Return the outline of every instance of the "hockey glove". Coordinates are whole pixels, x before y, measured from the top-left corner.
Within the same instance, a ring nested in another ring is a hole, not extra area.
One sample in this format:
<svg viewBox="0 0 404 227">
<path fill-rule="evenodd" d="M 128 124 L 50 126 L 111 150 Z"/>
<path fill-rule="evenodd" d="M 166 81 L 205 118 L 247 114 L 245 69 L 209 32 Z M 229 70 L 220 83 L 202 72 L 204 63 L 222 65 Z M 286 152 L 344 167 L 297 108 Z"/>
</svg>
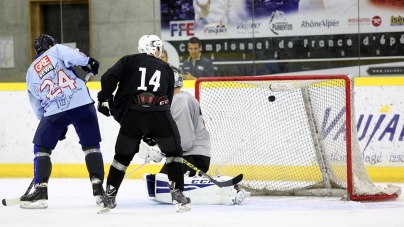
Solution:
<svg viewBox="0 0 404 227">
<path fill-rule="evenodd" d="M 68 128 L 67 126 L 59 138 L 59 141 L 61 141 L 65 139 L 66 138 L 66 134 L 68 130 Z"/>
<path fill-rule="evenodd" d="M 104 102 L 98 102 L 98 108 L 97 106 L 98 112 L 99 112 L 108 117 L 112 115 L 109 105 L 108 100 Z"/>
<path fill-rule="evenodd" d="M 79 66 L 81 69 L 87 73 L 93 73 L 94 75 L 94 72 L 87 66 Z"/>
<path fill-rule="evenodd" d="M 95 59 L 91 57 L 90 56 L 88 63 L 88 65 L 91 69 L 95 76 L 96 75 L 98 74 L 99 65 L 100 67 L 100 62 Z"/>
</svg>

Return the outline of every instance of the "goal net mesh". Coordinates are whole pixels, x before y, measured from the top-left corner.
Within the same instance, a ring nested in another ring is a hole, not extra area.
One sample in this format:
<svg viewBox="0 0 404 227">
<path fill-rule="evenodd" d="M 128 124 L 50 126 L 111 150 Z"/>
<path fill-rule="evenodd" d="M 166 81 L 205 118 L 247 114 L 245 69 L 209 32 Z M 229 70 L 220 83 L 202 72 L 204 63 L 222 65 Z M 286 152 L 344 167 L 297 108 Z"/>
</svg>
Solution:
<svg viewBox="0 0 404 227">
<path fill-rule="evenodd" d="M 372 182 L 366 170 L 362 156 L 356 131 L 353 96 L 354 84 L 353 78 L 345 75 L 341 75 L 334 78 L 306 76 L 300 77 L 244 77 L 218 78 L 199 80 L 196 84 L 196 96 L 199 100 L 207 129 L 210 133 L 212 146 L 212 156 L 209 174 L 235 176 L 241 173 L 245 176 L 239 185 L 256 195 L 295 195 L 342 196 L 347 194 L 348 180 L 348 165 L 352 168 L 352 196 L 375 195 L 396 195 L 400 194 L 400 188 L 389 184 L 387 188 L 376 187 Z M 351 131 L 347 131 L 347 121 L 346 114 L 350 108 Z M 351 138 L 351 150 L 347 144 L 346 136 Z M 352 156 L 351 162 L 347 161 L 347 152 Z"/>
</svg>

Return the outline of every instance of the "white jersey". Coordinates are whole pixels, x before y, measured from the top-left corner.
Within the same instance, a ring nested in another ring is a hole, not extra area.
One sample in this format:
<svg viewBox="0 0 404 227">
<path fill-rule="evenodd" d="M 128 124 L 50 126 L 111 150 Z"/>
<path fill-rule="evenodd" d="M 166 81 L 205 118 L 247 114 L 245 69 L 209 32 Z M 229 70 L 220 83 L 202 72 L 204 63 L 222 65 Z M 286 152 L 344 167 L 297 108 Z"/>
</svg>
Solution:
<svg viewBox="0 0 404 227">
<path fill-rule="evenodd" d="M 26 75 L 26 80 L 30 103 L 38 119 L 40 119 L 45 116 L 49 116 L 71 109 L 82 106 L 87 104 L 94 103 L 91 97 L 84 81 L 77 77 L 72 68 L 73 65 L 85 66 L 88 63 L 89 57 L 64 45 L 57 44 L 37 57 L 35 61 L 30 66 Z"/>
<path fill-rule="evenodd" d="M 173 118 L 176 123 L 180 133 L 181 139 L 181 145 L 184 152 L 183 156 L 192 155 L 201 155 L 209 157 L 211 156 L 210 148 L 211 150 L 210 136 L 208 131 L 206 130 L 202 114 L 200 108 L 199 103 L 190 93 L 186 92 L 182 92 L 174 95 L 171 107 L 171 110 Z"/>
</svg>

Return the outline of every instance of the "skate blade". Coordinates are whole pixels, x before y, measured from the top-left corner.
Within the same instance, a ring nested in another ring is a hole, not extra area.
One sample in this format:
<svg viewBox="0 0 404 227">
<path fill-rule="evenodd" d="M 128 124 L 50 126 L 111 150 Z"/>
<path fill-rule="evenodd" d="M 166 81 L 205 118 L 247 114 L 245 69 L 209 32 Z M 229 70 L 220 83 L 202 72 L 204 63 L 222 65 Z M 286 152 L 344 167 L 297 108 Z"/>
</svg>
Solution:
<svg viewBox="0 0 404 227">
<path fill-rule="evenodd" d="M 97 214 L 101 214 L 109 212 L 111 209 L 102 202 L 99 203 L 101 204 L 99 204 L 101 208 L 97 211 Z"/>
<path fill-rule="evenodd" d="M 103 207 L 97 211 L 97 215 L 98 214 L 108 213 L 111 209 L 107 207 Z"/>
<path fill-rule="evenodd" d="M 181 213 L 186 212 L 191 210 L 191 208 L 190 204 L 184 204 L 186 205 L 179 204 L 175 204 L 174 203 L 175 207 L 177 213 Z"/>
<path fill-rule="evenodd" d="M 101 205 L 100 204 L 102 200 L 102 197 L 98 195 L 93 197 L 95 198 L 95 200 L 97 205 Z"/>
<path fill-rule="evenodd" d="M 48 207 L 47 200 L 39 200 L 37 201 L 32 202 L 28 201 L 21 201 L 19 205 L 21 209 L 46 209 Z"/>
</svg>

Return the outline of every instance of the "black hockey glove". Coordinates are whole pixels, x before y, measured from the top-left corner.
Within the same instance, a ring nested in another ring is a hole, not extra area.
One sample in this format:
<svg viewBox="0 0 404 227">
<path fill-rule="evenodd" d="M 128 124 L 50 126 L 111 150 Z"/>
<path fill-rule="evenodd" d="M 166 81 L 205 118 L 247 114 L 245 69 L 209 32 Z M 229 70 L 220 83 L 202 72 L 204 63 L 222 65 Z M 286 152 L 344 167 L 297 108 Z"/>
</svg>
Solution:
<svg viewBox="0 0 404 227">
<path fill-rule="evenodd" d="M 91 69 L 95 76 L 96 75 L 98 74 L 99 65 L 100 67 L 100 62 L 95 59 L 91 57 L 90 56 L 88 63 L 88 65 Z"/>
<path fill-rule="evenodd" d="M 68 130 L 68 127 L 66 127 L 66 128 L 63 132 L 59 138 L 59 141 L 61 141 L 65 139 L 66 138 L 66 134 Z"/>
<path fill-rule="evenodd" d="M 98 102 L 98 107 L 97 105 L 98 112 L 99 112 L 108 117 L 112 115 L 109 105 L 108 100 L 103 102 Z"/>
<path fill-rule="evenodd" d="M 143 137 L 143 141 L 147 144 L 152 147 L 156 145 L 156 144 L 155 140 L 148 135 L 144 135 Z"/>
<path fill-rule="evenodd" d="M 79 66 L 81 69 L 87 73 L 93 73 L 94 75 L 94 72 L 87 66 Z"/>
</svg>

